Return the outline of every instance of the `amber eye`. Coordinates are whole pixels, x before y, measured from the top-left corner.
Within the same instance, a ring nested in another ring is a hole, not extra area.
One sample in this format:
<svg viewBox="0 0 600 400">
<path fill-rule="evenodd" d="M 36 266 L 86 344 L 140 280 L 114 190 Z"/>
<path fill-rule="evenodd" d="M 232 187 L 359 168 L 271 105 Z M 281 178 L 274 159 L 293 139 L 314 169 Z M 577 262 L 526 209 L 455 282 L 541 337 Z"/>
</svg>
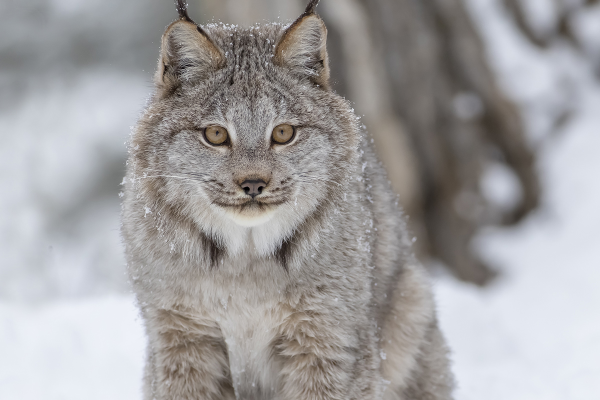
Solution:
<svg viewBox="0 0 600 400">
<path fill-rule="evenodd" d="M 284 144 L 290 142 L 293 138 L 295 133 L 295 129 L 293 126 L 286 124 L 282 124 L 275 127 L 272 132 L 272 139 L 275 143 L 280 144 Z"/>
<path fill-rule="evenodd" d="M 204 129 L 204 135 L 205 138 L 210 144 L 215 145 L 221 145 L 225 144 L 228 140 L 228 134 L 227 130 L 223 127 L 219 126 L 210 126 Z"/>
</svg>

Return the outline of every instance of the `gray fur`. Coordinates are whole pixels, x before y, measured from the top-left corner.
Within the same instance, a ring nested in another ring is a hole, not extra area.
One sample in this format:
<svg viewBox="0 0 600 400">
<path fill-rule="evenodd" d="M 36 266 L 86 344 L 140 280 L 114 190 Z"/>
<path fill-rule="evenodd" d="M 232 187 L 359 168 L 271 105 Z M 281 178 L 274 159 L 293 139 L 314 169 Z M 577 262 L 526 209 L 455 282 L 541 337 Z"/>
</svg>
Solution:
<svg viewBox="0 0 600 400">
<path fill-rule="evenodd" d="M 412 255 L 406 225 L 382 169 L 349 103 L 328 89 L 324 24 L 312 11 L 295 22 L 299 29 L 273 24 L 243 29 L 215 23 L 197 30 L 194 23 L 183 18 L 166 29 L 156 80 L 157 87 L 131 138 L 121 225 L 129 271 L 149 339 L 144 388 L 146 400 L 221 399 L 451 399 L 452 382 L 444 341 L 437 326 L 432 298 L 425 273 Z M 230 146 L 210 147 L 199 132 L 209 123 L 227 127 L 231 140 Z M 282 122 L 297 126 L 296 139 L 289 145 L 273 145 L 268 138 L 272 128 Z M 250 204 L 239 183 L 250 178 L 269 182 L 263 193 Z M 311 59 L 298 61 L 300 53 Z"/>
</svg>

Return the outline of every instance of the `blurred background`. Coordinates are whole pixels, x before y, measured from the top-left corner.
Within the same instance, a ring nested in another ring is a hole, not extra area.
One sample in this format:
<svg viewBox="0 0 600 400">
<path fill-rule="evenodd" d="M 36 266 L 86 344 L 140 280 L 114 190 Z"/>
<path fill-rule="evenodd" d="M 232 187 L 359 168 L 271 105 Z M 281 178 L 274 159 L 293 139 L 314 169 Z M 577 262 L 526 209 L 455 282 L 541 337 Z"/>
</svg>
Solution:
<svg viewBox="0 0 600 400">
<path fill-rule="evenodd" d="M 600 0 L 322 0 L 317 10 L 327 24 L 333 88 L 351 101 L 371 135 L 416 237 L 415 250 L 433 274 L 441 324 L 451 346 L 458 385 L 456 399 L 588 399 L 600 397 L 600 131 Z M 124 170 L 129 132 L 149 96 L 162 32 L 177 16 L 171 0 L 0 0 L 0 399 L 139 399 L 145 339 L 127 282 L 119 234 L 119 192 Z M 268 21 L 289 22 L 302 13 L 306 0 L 189 0 L 189 13 L 197 23 L 226 22 L 245 26 Z"/>
</svg>

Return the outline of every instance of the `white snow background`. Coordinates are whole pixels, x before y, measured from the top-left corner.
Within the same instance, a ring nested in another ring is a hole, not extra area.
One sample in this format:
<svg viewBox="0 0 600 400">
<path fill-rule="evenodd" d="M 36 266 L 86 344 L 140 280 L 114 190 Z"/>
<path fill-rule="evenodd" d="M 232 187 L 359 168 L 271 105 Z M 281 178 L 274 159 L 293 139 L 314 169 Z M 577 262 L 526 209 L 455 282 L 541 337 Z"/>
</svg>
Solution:
<svg viewBox="0 0 600 400">
<path fill-rule="evenodd" d="M 65 71 L 51 66 L 61 64 L 50 55 L 45 59 L 20 54 L 4 33 L 0 39 L 0 208 L 0 400 L 140 399 L 145 337 L 126 283 L 118 233 L 118 187 L 111 196 L 97 196 L 95 188 L 101 180 L 119 179 L 125 156 L 124 142 L 149 91 L 150 73 L 140 73 L 136 60 L 120 63 L 108 48 L 105 62 L 75 64 Z M 517 227 L 489 229 L 479 235 L 475 246 L 484 258 L 501 269 L 501 278 L 489 288 L 480 289 L 445 276 L 436 277 L 435 288 L 441 325 L 451 347 L 457 383 L 456 399 L 569 400 L 600 399 L 600 86 L 586 55 L 560 42 L 543 51 L 531 45 L 520 35 L 496 0 L 469 0 L 470 9 L 488 47 L 490 60 L 508 94 L 520 105 L 532 143 L 536 150 L 544 191 L 542 206 Z M 116 0 L 81 2 L 62 0 L 29 3 L 31 9 L 19 12 L 30 17 L 30 28 L 50 19 L 56 23 L 44 26 L 43 39 L 27 39 L 31 32 L 15 22 L 16 0 L 0 3 L 0 27 L 14 29 L 38 52 L 65 39 L 63 26 L 75 19 L 86 21 L 108 18 L 107 12 L 98 15 L 99 7 L 118 9 L 123 3 Z M 585 15 L 578 16 L 577 31 L 592 52 L 599 48 L 600 4 Z M 504 198 L 511 189 L 510 178 L 492 169 L 483 183 L 493 197 Z M 553 18 L 550 0 L 532 0 L 528 3 L 540 26 Z M 173 15 L 168 3 L 147 33 L 158 37 Z M 89 28 L 94 36 L 109 37 L 98 22 L 79 25 L 83 37 Z M 551 128 L 558 115 L 565 110 L 573 114 L 563 127 Z M 144 65 L 151 69 L 159 47 L 151 47 Z M 27 69 L 30 58 L 42 65 Z M 107 158 L 110 162 L 114 171 L 106 175 Z M 5 63 L 9 58 L 24 61 L 16 64 Z M 33 6 L 43 4 L 44 14 Z"/>
</svg>

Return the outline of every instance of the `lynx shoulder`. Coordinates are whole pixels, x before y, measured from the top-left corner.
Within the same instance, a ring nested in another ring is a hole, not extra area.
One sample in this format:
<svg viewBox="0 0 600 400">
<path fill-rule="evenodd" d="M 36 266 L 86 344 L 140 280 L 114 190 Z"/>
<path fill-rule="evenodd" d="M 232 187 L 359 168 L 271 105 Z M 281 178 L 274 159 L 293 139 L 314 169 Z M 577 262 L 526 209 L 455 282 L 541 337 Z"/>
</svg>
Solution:
<svg viewBox="0 0 600 400">
<path fill-rule="evenodd" d="M 413 258 L 405 223 L 386 178 L 349 103 L 330 90 L 325 25 L 314 11 L 317 1 L 312 0 L 303 14 L 290 25 L 272 24 L 244 29 L 223 24 L 197 25 L 187 15 L 183 1 L 177 1 L 180 18 L 165 30 L 155 81 L 156 89 L 132 135 L 122 212 L 122 230 L 130 278 L 139 303 L 148 338 L 144 399 L 341 399 L 451 399 L 452 384 L 445 343 L 438 328 L 432 298 L 423 268 Z"/>
</svg>

